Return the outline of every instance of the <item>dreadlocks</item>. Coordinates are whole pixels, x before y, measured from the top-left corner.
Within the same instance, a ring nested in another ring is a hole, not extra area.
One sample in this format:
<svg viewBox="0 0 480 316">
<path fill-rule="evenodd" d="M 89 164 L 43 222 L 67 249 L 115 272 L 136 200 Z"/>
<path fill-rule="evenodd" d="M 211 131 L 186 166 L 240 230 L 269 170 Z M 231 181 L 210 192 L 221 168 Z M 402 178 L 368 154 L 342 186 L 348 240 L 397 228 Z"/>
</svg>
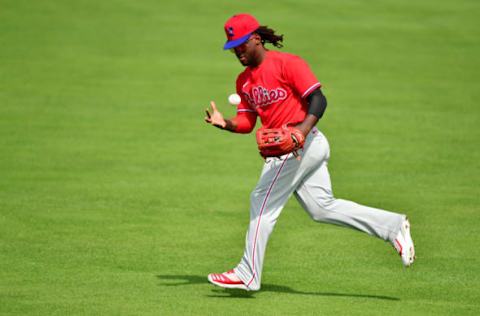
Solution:
<svg viewBox="0 0 480 316">
<path fill-rule="evenodd" d="M 262 44 L 269 43 L 273 45 L 278 48 L 282 48 L 283 46 L 281 42 L 283 41 L 283 34 L 281 35 L 276 35 L 274 30 L 269 28 L 266 26 L 261 26 L 254 32 L 257 33 L 261 38 L 261 40 Z"/>
</svg>

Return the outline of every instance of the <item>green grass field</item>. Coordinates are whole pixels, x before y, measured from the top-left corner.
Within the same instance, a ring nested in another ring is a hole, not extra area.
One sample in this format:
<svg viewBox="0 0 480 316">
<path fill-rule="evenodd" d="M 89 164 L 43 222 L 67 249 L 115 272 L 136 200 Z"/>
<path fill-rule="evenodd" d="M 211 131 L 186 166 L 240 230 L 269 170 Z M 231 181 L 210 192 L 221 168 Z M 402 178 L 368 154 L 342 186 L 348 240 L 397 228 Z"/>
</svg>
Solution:
<svg viewBox="0 0 480 316">
<path fill-rule="evenodd" d="M 48 1 L 0 0 L 0 315 L 453 315 L 480 315 L 480 149 L 480 88 L 479 1 L 353 1 L 280 0 L 276 1 L 125 1 Z M 284 50 L 306 58 L 323 84 L 330 105 L 319 125 L 333 147 L 330 168 L 335 196 L 410 215 L 418 257 L 413 268 L 406 270 L 391 245 L 355 231 L 313 222 L 293 198 L 286 206 L 270 239 L 264 270 L 262 291 L 253 293 L 215 288 L 205 280 L 209 272 L 221 272 L 234 266 L 242 256 L 249 215 L 249 194 L 258 179 L 262 165 L 253 135 L 234 135 L 209 127 L 203 122 L 204 108 L 214 99 L 227 117 L 236 113 L 226 100 L 242 67 L 230 53 L 223 51 L 223 23 L 232 13 L 245 11 L 255 14 L 261 22 L 285 34 Z"/>
</svg>

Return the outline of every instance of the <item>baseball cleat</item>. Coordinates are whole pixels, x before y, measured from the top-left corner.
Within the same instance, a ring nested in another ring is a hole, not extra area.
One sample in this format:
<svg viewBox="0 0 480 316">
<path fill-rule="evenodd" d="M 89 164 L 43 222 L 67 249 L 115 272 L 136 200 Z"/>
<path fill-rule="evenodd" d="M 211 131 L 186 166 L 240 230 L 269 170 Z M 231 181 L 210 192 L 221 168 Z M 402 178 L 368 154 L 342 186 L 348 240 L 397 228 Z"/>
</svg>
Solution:
<svg viewBox="0 0 480 316">
<path fill-rule="evenodd" d="M 410 224 L 406 216 L 401 225 L 400 231 L 398 232 L 397 236 L 393 242 L 393 245 L 401 257 L 403 265 L 406 267 L 408 267 L 412 265 L 415 259 L 415 255 L 414 244 L 410 232 Z"/>
<path fill-rule="evenodd" d="M 248 290 L 247 286 L 236 276 L 233 269 L 223 273 L 217 274 L 219 273 L 212 273 L 208 275 L 208 278 L 209 282 L 215 285 L 225 288 L 232 288 L 239 289 Z"/>
</svg>

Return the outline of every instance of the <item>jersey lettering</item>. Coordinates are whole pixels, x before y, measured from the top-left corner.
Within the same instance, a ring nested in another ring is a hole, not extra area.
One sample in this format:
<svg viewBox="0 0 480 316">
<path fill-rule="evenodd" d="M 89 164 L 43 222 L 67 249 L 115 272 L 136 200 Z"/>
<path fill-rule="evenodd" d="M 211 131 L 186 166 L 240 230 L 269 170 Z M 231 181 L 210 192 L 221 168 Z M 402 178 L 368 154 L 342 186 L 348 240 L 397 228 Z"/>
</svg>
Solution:
<svg viewBox="0 0 480 316">
<path fill-rule="evenodd" d="M 282 88 L 277 88 L 269 90 L 261 86 L 257 86 L 252 88 L 250 93 L 244 92 L 243 93 L 246 99 L 251 106 L 256 108 L 266 106 L 274 103 L 280 100 L 285 100 L 287 97 L 287 91 Z"/>
</svg>

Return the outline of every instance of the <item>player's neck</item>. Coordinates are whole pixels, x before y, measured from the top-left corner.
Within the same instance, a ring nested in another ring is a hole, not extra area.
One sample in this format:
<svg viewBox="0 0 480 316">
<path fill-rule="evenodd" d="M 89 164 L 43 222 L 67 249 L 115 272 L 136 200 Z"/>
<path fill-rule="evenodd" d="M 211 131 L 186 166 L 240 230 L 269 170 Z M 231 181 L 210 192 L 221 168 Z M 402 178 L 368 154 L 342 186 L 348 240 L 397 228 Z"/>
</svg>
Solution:
<svg viewBox="0 0 480 316">
<path fill-rule="evenodd" d="M 266 57 L 267 51 L 262 45 L 256 52 L 254 59 L 250 67 L 255 68 L 259 66 L 263 62 Z"/>
</svg>

